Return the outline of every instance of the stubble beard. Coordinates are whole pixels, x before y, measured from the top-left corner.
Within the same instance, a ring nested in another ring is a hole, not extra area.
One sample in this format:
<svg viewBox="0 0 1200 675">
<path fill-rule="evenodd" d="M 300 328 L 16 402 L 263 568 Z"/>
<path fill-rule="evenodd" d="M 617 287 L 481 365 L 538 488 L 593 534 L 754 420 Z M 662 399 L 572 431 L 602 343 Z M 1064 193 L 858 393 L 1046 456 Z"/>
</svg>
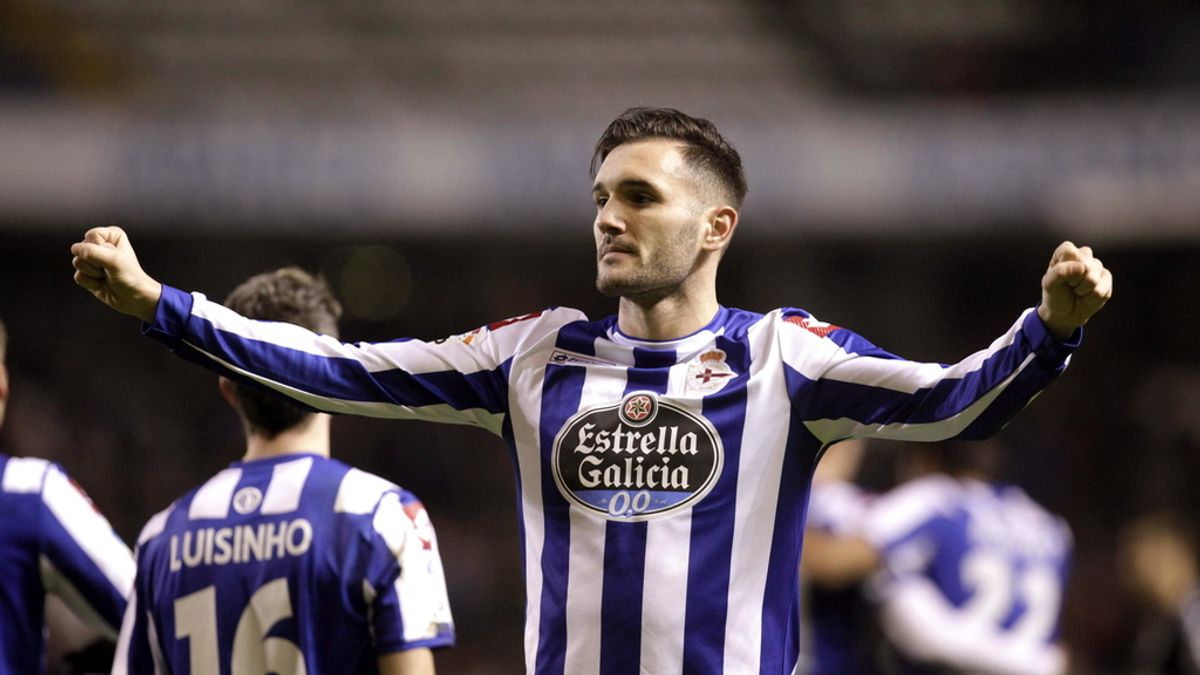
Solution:
<svg viewBox="0 0 1200 675">
<path fill-rule="evenodd" d="M 684 229 L 662 249 L 634 269 L 604 273 L 602 260 L 598 260 L 596 287 L 604 296 L 630 299 L 640 304 L 654 303 L 676 292 L 695 268 L 696 260 L 693 251 L 696 230 Z"/>
</svg>

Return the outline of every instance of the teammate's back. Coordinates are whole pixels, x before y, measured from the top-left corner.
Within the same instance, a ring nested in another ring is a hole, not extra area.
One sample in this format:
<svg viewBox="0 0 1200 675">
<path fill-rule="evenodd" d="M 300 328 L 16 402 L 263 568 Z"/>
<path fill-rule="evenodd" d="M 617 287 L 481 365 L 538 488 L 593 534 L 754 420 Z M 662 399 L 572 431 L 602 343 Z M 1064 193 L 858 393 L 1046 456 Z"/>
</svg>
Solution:
<svg viewBox="0 0 1200 675">
<path fill-rule="evenodd" d="M 430 519 L 415 497 L 387 481 L 330 459 L 330 419 L 221 377 L 218 389 L 244 422 L 246 448 L 243 457 L 151 519 L 139 537 L 137 575 L 122 630 L 113 672 L 186 675 L 362 675 L 432 675 L 435 669 L 430 649 L 453 643 L 453 632 L 440 559 Z M 340 307 L 323 282 L 294 267 L 249 278 L 226 301 L 233 309 L 270 320 L 291 321 L 336 336 Z"/>
<path fill-rule="evenodd" d="M 1058 643 L 1058 626 L 1072 543 L 1066 522 L 1042 508 L 1015 486 L 932 474 L 908 483 L 874 504 L 870 535 L 886 556 L 888 580 L 882 592 L 885 602 L 882 618 L 892 643 L 912 660 L 905 672 L 942 672 L 920 666 L 972 666 L 984 672 L 1027 673 L 1057 672 L 1063 665 Z"/>
<path fill-rule="evenodd" d="M 138 568 L 129 644 L 120 644 L 117 672 L 152 672 L 156 650 L 169 671 L 178 675 L 237 672 L 246 667 L 256 672 L 352 674 L 376 672 L 376 655 L 420 647 L 441 647 L 454 641 L 436 539 L 426 513 L 417 498 L 381 478 L 318 455 L 287 455 L 233 464 L 150 520 L 139 539 Z"/>
</svg>

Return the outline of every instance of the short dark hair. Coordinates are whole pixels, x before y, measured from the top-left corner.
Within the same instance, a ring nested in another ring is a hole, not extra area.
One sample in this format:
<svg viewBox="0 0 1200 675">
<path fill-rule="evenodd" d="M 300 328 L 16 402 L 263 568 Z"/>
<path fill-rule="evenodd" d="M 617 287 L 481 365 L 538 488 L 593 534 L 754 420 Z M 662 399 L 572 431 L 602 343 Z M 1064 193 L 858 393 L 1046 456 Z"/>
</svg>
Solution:
<svg viewBox="0 0 1200 675">
<path fill-rule="evenodd" d="M 4 363 L 6 356 L 6 352 L 8 337 L 3 321 L 0 319 L 0 364 Z"/>
<path fill-rule="evenodd" d="M 620 145 L 645 139 L 657 138 L 674 139 L 685 144 L 684 159 L 693 167 L 707 172 L 715 178 L 735 207 L 740 208 L 748 189 L 739 153 L 717 130 L 714 124 L 707 119 L 695 118 L 672 108 L 635 107 L 628 109 L 610 123 L 596 144 L 591 163 L 591 172 L 593 176 L 611 151 Z"/>
<path fill-rule="evenodd" d="M 337 321 L 341 314 L 342 308 L 323 279 L 314 276 L 297 267 L 289 266 L 274 271 L 253 276 L 234 289 L 224 301 L 226 306 L 248 318 L 293 323 L 315 332 L 338 337 Z M 273 438 L 282 432 L 295 426 L 312 413 L 295 405 L 286 399 L 243 384 L 238 384 L 236 389 L 246 423 L 251 431 Z"/>
</svg>

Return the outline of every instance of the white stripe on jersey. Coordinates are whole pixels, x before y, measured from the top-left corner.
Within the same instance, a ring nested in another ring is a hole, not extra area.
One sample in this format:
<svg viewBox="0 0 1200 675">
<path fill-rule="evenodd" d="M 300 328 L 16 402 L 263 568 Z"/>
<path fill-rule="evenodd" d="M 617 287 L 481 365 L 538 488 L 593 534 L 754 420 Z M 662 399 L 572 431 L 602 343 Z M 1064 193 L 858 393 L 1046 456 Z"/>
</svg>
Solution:
<svg viewBox="0 0 1200 675">
<path fill-rule="evenodd" d="M 568 636 L 577 635 L 600 634 L 601 618 L 606 523 L 602 519 L 583 512 L 578 507 L 570 506 L 570 534 L 569 569 L 566 612 L 566 631 Z M 583 640 L 567 640 L 564 673 L 598 673 L 600 665 L 600 639 L 587 639 Z"/>
<path fill-rule="evenodd" d="M 488 430 L 499 436 L 502 425 L 503 415 L 490 413 L 480 408 L 459 410 L 447 404 L 432 404 L 416 407 L 379 402 L 337 399 L 333 397 L 314 395 L 278 382 L 261 377 L 249 371 L 237 367 L 219 356 L 188 342 L 191 347 L 229 370 L 277 391 L 290 398 L 327 412 L 352 414 L 383 419 L 420 419 L 437 422 L 452 423 L 468 423 Z"/>
<path fill-rule="evenodd" d="M 170 507 L 159 512 L 150 518 L 144 526 L 137 540 L 137 545 L 140 546 L 150 539 L 158 535 L 164 530 L 170 515 L 174 510 L 175 505 L 173 503 Z"/>
<path fill-rule="evenodd" d="M 641 657 L 643 663 L 670 664 L 677 671 L 682 667 L 686 612 L 663 612 L 661 608 L 681 605 L 686 600 L 692 524 L 692 507 L 674 517 L 647 521 L 647 534 L 642 605 Z"/>
<path fill-rule="evenodd" d="M 948 476 L 936 474 L 911 481 L 896 488 L 891 492 L 877 499 L 868 512 L 863 534 L 872 545 L 882 548 L 912 531 L 920 524 L 938 514 L 946 513 L 957 504 L 956 498 L 962 491 L 960 484 Z"/>
<path fill-rule="evenodd" d="M 534 351 L 514 357 L 508 391 L 510 400 L 523 400 L 528 404 L 510 409 L 521 498 L 521 516 L 523 521 L 526 592 L 524 651 L 527 673 L 534 673 L 539 639 L 540 613 L 543 582 L 541 570 L 545 536 L 541 465 L 539 433 L 542 402 L 542 381 L 545 375 L 547 355 L 545 351 Z"/>
<path fill-rule="evenodd" d="M 866 425 L 848 418 L 805 421 L 805 426 L 817 437 L 827 442 L 853 437 L 857 438 L 870 437 L 892 440 L 909 441 L 938 441 L 957 436 L 979 417 L 1008 386 L 1038 355 L 1030 353 L 1010 375 L 973 403 L 959 412 L 946 418 L 926 423 L 902 423 Z"/>
<path fill-rule="evenodd" d="M 43 499 L 50 512 L 117 591 L 127 597 L 132 588 L 135 571 L 135 566 L 128 548 L 116 535 L 111 526 L 84 495 L 70 483 L 65 474 L 52 467 L 47 473 L 43 490 Z"/>
<path fill-rule="evenodd" d="M 299 506 L 305 482 L 313 465 L 313 457 L 305 457 L 295 460 L 278 464 L 273 467 L 272 476 L 259 511 L 263 515 L 276 515 L 294 512 Z"/>
<path fill-rule="evenodd" d="M 920 389 L 929 387 L 944 379 L 956 379 L 978 370 L 985 360 L 998 351 L 1012 345 L 1031 309 L 1025 310 L 1006 333 L 995 340 L 985 349 L 976 352 L 948 368 L 936 363 L 925 363 L 896 359 L 862 358 L 804 329 L 782 331 L 781 336 L 786 340 L 793 339 L 806 340 L 812 344 L 792 350 L 784 350 L 785 361 L 809 379 L 824 379 L 864 385 L 910 394 Z M 809 354 L 817 358 L 803 358 Z M 830 355 L 829 349 L 836 350 Z"/>
<path fill-rule="evenodd" d="M 162 675 L 169 672 L 166 666 L 166 662 L 159 645 L 158 630 L 153 615 L 148 609 L 145 617 L 147 628 L 147 640 L 149 644 L 155 670 L 154 675 Z"/>
<path fill-rule="evenodd" d="M 194 495 L 189 508 L 188 516 L 190 520 L 205 519 L 223 519 L 227 517 L 233 494 L 242 475 L 241 469 L 235 468 L 226 468 L 217 474 L 203 485 Z"/>
<path fill-rule="evenodd" d="M 677 605 L 686 599 L 691 543 L 693 509 L 689 508 L 672 518 L 647 521 L 647 531 L 642 606 L 641 654 L 643 663 L 671 664 L 674 669 L 682 668 L 686 612 L 661 612 L 662 607 Z M 668 391 L 683 391 L 686 386 L 689 359 L 680 354 L 679 362 L 668 371 Z M 694 406 L 688 406 L 689 410 L 700 413 Z"/>
<path fill-rule="evenodd" d="M 388 493 L 383 496 L 381 501 L 377 501 L 378 506 L 375 510 L 375 514 L 372 523 L 374 529 L 382 538 L 390 551 L 397 556 L 402 552 L 406 540 L 407 530 L 401 526 L 409 520 L 402 507 L 397 493 Z"/>
<path fill-rule="evenodd" d="M 128 675 L 128 657 L 133 628 L 138 610 L 138 594 L 134 592 L 129 595 L 126 610 L 123 616 L 115 653 L 115 659 L 112 665 L 110 675 Z"/>
<path fill-rule="evenodd" d="M 751 328 L 747 336 L 752 372 L 751 382 L 746 391 L 747 398 L 738 472 L 734 527 L 731 551 L 728 611 L 725 628 L 724 672 L 735 672 L 749 664 L 759 664 L 762 645 L 762 613 L 777 510 L 788 428 L 776 421 L 789 418 L 791 405 L 783 377 L 755 377 L 763 367 L 771 367 L 778 363 L 780 344 L 773 337 L 770 323 L 760 322 Z"/>
<path fill-rule="evenodd" d="M 600 668 L 600 632 L 604 574 L 607 521 L 571 505 L 569 512 L 570 528 L 568 582 L 566 604 L 566 632 L 568 636 L 582 635 L 595 636 L 589 639 L 567 639 L 564 672 L 585 674 L 598 673 Z M 625 386 L 624 378 L 602 378 L 592 376 L 597 371 L 588 369 L 582 386 L 579 410 L 620 399 Z"/>
<path fill-rule="evenodd" d="M 334 513 L 363 514 L 372 513 L 384 493 L 390 490 L 398 489 L 396 485 L 380 477 L 357 469 L 351 468 L 344 476 L 340 482 L 334 506 Z"/>
<path fill-rule="evenodd" d="M 373 523 L 374 528 L 384 540 L 400 564 L 400 573 L 393 585 L 399 603 L 405 641 L 416 641 L 436 637 L 441 624 L 450 623 L 449 606 L 444 591 L 445 586 L 434 542 L 430 541 L 428 550 L 415 529 L 414 522 L 405 511 L 398 493 L 392 492 L 384 495 L 379 504 Z M 431 578 L 437 579 L 438 583 L 430 583 Z"/>
<path fill-rule="evenodd" d="M 5 466 L 2 484 L 3 491 L 10 493 L 35 493 L 41 490 L 46 471 L 50 464 L 47 460 L 36 458 L 24 458 L 10 457 Z"/>
</svg>

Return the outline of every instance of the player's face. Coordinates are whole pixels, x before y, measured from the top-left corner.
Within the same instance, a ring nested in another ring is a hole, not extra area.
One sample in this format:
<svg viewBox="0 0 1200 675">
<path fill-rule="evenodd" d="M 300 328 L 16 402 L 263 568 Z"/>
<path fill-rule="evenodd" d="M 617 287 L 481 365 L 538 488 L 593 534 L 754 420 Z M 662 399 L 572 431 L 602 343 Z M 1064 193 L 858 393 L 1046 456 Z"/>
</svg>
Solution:
<svg viewBox="0 0 1200 675">
<path fill-rule="evenodd" d="M 667 297 L 684 283 L 695 268 L 700 251 L 703 206 L 702 187 L 681 153 L 682 143 L 666 139 L 649 139 L 619 146 L 612 150 L 598 170 L 593 190 L 596 213 L 594 231 L 597 253 L 597 288 L 606 295 L 637 299 Z"/>
</svg>

